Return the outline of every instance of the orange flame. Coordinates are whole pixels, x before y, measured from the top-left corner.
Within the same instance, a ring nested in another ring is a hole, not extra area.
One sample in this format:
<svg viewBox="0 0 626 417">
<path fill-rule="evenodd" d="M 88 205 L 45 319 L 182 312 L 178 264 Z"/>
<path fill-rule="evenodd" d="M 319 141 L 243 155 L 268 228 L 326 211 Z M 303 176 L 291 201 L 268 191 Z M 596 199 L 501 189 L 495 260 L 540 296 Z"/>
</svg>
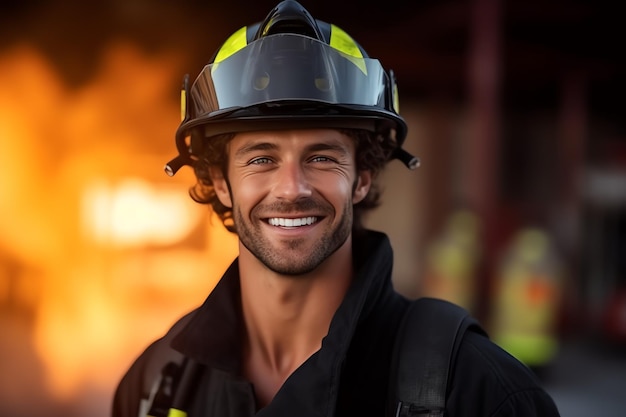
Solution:
<svg viewBox="0 0 626 417">
<path fill-rule="evenodd" d="M 15 47 L 0 57 L 0 164 L 4 172 L 0 188 L 0 254 L 38 272 L 17 276 L 25 289 L 16 302 L 35 311 L 34 345 L 45 366 L 46 382 L 52 396 L 67 401 L 87 389 L 109 394 L 131 361 L 151 340 L 161 335 L 178 316 L 202 302 L 236 252 L 236 239 L 208 214 L 207 208 L 191 202 L 186 189 L 194 180 L 192 173 L 184 170 L 174 179 L 167 178 L 162 171 L 163 163 L 173 156 L 173 133 L 178 122 L 177 86 L 182 72 L 176 54 L 146 55 L 131 45 L 114 43 L 103 55 L 100 70 L 89 84 L 76 90 L 67 89 L 45 58 L 27 46 Z"/>
</svg>

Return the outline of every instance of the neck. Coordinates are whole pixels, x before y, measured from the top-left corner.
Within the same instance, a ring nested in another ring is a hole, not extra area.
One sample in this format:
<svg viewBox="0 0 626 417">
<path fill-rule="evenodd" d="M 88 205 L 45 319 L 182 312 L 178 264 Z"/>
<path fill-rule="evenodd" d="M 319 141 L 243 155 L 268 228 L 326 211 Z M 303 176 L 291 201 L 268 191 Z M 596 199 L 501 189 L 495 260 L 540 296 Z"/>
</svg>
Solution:
<svg viewBox="0 0 626 417">
<path fill-rule="evenodd" d="M 239 261 L 241 284 L 242 303 L 246 334 L 246 343 L 244 351 L 244 373 L 254 384 L 259 402 L 266 405 L 287 377 L 309 357 L 321 347 L 321 342 L 328 332 L 331 320 L 343 299 L 352 279 L 352 253 L 351 242 L 349 238 L 341 247 L 312 272 L 302 276 L 284 276 L 269 270 L 241 245 Z"/>
</svg>

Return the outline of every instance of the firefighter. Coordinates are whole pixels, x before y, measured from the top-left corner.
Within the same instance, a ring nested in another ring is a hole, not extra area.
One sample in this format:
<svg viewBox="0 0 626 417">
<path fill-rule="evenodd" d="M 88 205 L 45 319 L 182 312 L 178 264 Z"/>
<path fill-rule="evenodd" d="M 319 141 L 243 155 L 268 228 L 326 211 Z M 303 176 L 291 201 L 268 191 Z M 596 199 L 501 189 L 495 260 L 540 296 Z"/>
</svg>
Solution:
<svg viewBox="0 0 626 417">
<path fill-rule="evenodd" d="M 546 232 L 538 228 L 527 228 L 519 231 L 505 253 L 499 268 L 498 278 L 494 293 L 493 326 L 491 333 L 493 340 L 510 353 L 527 365 L 538 369 L 548 366 L 557 353 L 559 344 L 556 330 L 563 276 L 561 261 L 557 256 L 549 236 Z"/>
<path fill-rule="evenodd" d="M 240 253 L 203 304 L 180 321 L 163 338 L 155 342 L 136 360 L 117 388 L 113 408 L 113 417 L 159 416 L 220 417 L 267 416 L 389 416 L 428 410 L 423 404 L 390 402 L 389 381 L 398 369 L 392 369 L 394 342 L 402 320 L 412 303 L 393 289 L 391 278 L 393 262 L 390 242 L 383 233 L 364 229 L 361 215 L 379 202 L 375 179 L 389 160 L 398 159 L 413 169 L 418 160 L 402 149 L 408 126 L 398 112 L 398 95 L 394 76 L 338 26 L 314 19 L 298 2 L 287 0 L 277 4 L 264 21 L 238 30 L 228 39 L 191 85 L 184 83 L 184 118 L 175 136 L 179 155 L 166 168 L 173 175 L 184 164 L 193 166 L 198 181 L 191 193 L 196 201 L 209 204 L 228 228 L 238 235 Z M 555 405 L 528 369 L 504 352 L 480 332 L 468 331 L 460 341 L 443 407 L 431 412 L 456 416 L 558 416 Z M 427 389 L 429 383 L 446 381 L 447 368 L 431 367 L 433 378 L 420 378 L 404 366 L 410 377 L 401 386 Z M 434 328 L 444 327 L 440 317 L 422 316 Z M 449 357 L 436 350 L 437 357 L 447 364 Z M 407 333 L 415 331 L 408 322 Z"/>
</svg>

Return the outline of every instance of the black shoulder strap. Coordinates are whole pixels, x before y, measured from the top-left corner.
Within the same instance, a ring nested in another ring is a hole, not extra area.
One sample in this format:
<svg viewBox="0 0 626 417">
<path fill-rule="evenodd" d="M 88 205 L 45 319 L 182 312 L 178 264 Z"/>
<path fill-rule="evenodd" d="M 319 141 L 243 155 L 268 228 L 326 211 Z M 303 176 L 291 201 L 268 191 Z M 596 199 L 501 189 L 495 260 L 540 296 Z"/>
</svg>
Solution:
<svg viewBox="0 0 626 417">
<path fill-rule="evenodd" d="M 153 344 L 150 348 L 150 358 L 143 371 L 142 397 L 139 404 L 138 417 L 164 417 L 168 416 L 177 396 L 181 391 L 179 387 L 186 384 L 190 374 L 194 374 L 197 367 L 194 361 L 187 358 L 181 353 L 171 348 L 170 344 L 175 335 L 187 324 L 195 312 L 195 310 L 180 319 L 158 343 Z"/>
<path fill-rule="evenodd" d="M 469 328 L 484 333 L 477 321 L 471 317 L 466 310 L 450 302 L 432 298 L 421 298 L 412 302 L 405 315 L 399 329 L 395 342 L 390 384 L 390 416 L 444 416 L 449 374 L 463 335 Z"/>
</svg>

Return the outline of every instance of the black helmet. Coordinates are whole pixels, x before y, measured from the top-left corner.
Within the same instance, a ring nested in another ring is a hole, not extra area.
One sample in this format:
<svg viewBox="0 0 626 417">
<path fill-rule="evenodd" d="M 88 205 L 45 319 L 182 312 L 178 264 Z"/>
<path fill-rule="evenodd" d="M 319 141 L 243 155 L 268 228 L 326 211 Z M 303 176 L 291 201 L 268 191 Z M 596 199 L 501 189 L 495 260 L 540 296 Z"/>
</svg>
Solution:
<svg viewBox="0 0 626 417">
<path fill-rule="evenodd" d="M 398 93 L 393 71 L 386 72 L 378 60 L 369 58 L 361 46 L 339 27 L 314 19 L 304 7 L 294 0 L 285 0 L 278 4 L 262 22 L 242 28 L 229 37 L 216 53 L 210 64 L 206 65 L 190 88 L 188 75 L 184 78 L 181 105 L 182 121 L 176 133 L 176 144 L 179 155 L 165 166 L 168 175 L 174 175 L 182 165 L 190 165 L 201 152 L 203 142 L 214 135 L 246 131 L 301 127 L 358 128 L 380 133 L 390 140 L 395 138 L 396 148 L 393 157 L 401 159 L 411 170 L 418 165 L 418 160 L 401 148 L 407 132 L 406 122 L 398 113 Z"/>
</svg>

